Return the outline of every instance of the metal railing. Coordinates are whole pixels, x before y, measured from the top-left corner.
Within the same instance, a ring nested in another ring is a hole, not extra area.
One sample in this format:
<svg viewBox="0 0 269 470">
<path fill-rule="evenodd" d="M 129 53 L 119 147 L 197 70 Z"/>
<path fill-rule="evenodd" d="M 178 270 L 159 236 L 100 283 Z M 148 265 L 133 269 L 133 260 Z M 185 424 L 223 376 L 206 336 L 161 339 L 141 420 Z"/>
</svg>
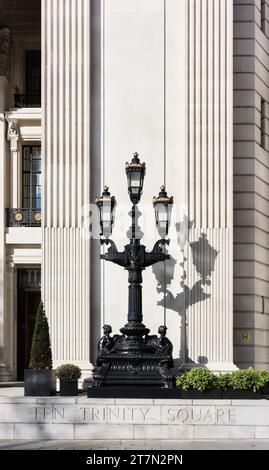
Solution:
<svg viewBox="0 0 269 470">
<path fill-rule="evenodd" d="M 15 93 L 14 96 L 14 107 L 17 108 L 25 107 L 28 108 L 36 108 L 41 107 L 41 97 L 40 95 L 28 94 L 23 94 Z"/>
<path fill-rule="evenodd" d="M 6 223 L 7 227 L 41 227 L 41 223 L 42 217 L 40 209 L 16 208 L 12 208 L 10 209 L 6 209 Z"/>
</svg>

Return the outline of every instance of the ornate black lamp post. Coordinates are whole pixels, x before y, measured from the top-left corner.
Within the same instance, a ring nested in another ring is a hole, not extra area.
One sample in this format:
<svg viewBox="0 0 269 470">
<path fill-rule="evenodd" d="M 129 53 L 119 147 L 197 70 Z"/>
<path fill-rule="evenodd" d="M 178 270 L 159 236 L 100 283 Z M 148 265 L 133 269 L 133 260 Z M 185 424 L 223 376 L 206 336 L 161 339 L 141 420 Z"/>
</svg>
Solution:
<svg viewBox="0 0 269 470">
<path fill-rule="evenodd" d="M 107 252 L 100 258 L 117 264 L 128 270 L 129 294 L 128 321 L 120 330 L 122 334 L 111 336 L 112 330 L 111 325 L 104 325 L 104 335 L 98 343 L 97 369 L 93 377 L 93 385 L 98 387 L 103 386 L 146 385 L 164 387 L 172 387 L 173 381 L 171 370 L 173 366 L 172 351 L 172 344 L 166 337 L 166 326 L 160 326 L 158 330 L 159 335 L 149 335 L 150 330 L 142 323 L 142 271 L 147 267 L 171 257 L 163 252 L 164 246 L 170 242 L 164 238 L 168 233 L 173 197 L 168 197 L 163 185 L 158 197 L 153 198 L 157 226 L 162 238 L 156 242 L 151 252 L 147 252 L 145 247 L 136 236 L 136 206 L 139 202 L 143 191 L 143 183 L 146 169 L 145 164 L 141 163 L 137 153 L 135 153 L 131 162 L 126 164 L 126 171 L 128 183 L 128 190 L 132 204 L 132 226 L 130 242 L 125 248 L 123 252 L 119 252 L 114 242 L 108 238 L 111 234 L 114 221 L 114 210 L 116 203 L 115 199 L 108 191 L 108 187 L 105 187 L 102 196 L 95 199 L 100 212 L 101 238 L 100 242 L 109 246 Z"/>
</svg>

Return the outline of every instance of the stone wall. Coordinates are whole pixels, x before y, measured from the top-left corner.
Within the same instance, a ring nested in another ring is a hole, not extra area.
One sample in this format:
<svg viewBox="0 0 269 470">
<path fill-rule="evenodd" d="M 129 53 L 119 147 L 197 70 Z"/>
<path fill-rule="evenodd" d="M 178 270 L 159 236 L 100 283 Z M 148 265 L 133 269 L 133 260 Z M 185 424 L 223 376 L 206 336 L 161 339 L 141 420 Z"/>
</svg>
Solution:
<svg viewBox="0 0 269 470">
<path fill-rule="evenodd" d="M 269 205 L 269 60 L 269 4 L 268 0 L 234 0 L 234 336 L 235 362 L 240 367 L 268 368 L 269 362 Z"/>
<path fill-rule="evenodd" d="M 269 402 L 265 400 L 202 400 L 120 399 L 95 399 L 68 397 L 35 398 L 27 397 L 0 397 L 0 439 L 100 439 L 104 440 L 119 439 L 225 439 L 250 439 L 269 438 Z"/>
</svg>

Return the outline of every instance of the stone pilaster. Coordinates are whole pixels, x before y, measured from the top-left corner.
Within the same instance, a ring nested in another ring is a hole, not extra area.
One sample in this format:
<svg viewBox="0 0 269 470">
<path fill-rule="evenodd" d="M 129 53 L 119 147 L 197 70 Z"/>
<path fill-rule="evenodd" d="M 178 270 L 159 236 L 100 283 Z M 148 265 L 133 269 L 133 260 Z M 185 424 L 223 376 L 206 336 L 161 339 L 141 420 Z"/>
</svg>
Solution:
<svg viewBox="0 0 269 470">
<path fill-rule="evenodd" d="M 79 365 L 87 375 L 90 366 L 90 244 L 87 231 L 83 226 L 84 210 L 88 210 L 90 195 L 89 143 L 90 117 L 90 2 L 86 0 L 42 0 L 42 40 L 43 74 L 42 85 L 43 95 L 42 99 L 43 117 L 43 224 L 42 295 L 49 320 L 54 364 L 70 361 Z"/>
<path fill-rule="evenodd" d="M 189 222 L 192 227 L 189 232 L 189 241 L 185 253 L 185 267 L 188 286 L 193 287 L 186 294 L 186 345 L 184 367 L 189 368 L 198 365 L 204 365 L 214 371 L 234 370 L 233 357 L 233 259 L 232 253 L 233 235 L 232 163 L 233 159 L 232 138 L 233 129 L 232 110 L 233 67 L 232 60 L 233 28 L 233 0 L 189 0 L 187 6 L 187 45 L 188 88 L 187 92 L 188 128 L 187 163 L 188 167 L 187 184 Z"/>
<path fill-rule="evenodd" d="M 14 262 L 7 257 L 6 270 L 6 297 L 5 301 L 7 316 L 6 314 L 5 332 L 5 336 L 7 355 L 7 360 L 9 369 L 12 375 L 12 379 L 16 380 L 17 360 L 16 356 L 17 342 L 17 277 L 17 273 L 16 268 Z"/>
<path fill-rule="evenodd" d="M 8 367 L 6 342 L 10 339 L 5 336 L 7 320 L 7 313 L 5 309 L 5 299 L 6 293 L 5 289 L 6 285 L 5 266 L 6 259 L 5 240 L 5 218 L 6 196 L 6 124 L 4 112 L 5 111 L 8 83 L 6 76 L 0 76 L 0 326 L 0 381 L 10 380 L 11 374 Z"/>
</svg>

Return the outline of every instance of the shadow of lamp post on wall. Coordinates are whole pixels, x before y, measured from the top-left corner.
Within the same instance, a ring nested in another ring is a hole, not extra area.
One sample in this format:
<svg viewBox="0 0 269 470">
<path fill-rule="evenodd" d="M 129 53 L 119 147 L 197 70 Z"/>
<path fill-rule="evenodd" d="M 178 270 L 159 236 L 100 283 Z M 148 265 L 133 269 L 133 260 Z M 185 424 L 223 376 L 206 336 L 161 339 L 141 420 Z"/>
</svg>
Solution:
<svg viewBox="0 0 269 470">
<path fill-rule="evenodd" d="M 111 325 L 104 325 L 104 335 L 98 343 L 97 367 L 92 378 L 86 379 L 84 383 L 84 388 L 88 388 L 88 397 L 92 396 L 101 388 L 111 389 L 117 387 L 125 390 L 129 387 L 136 388 L 145 386 L 151 389 L 153 385 L 158 388 L 171 388 L 175 382 L 171 370 L 173 366 L 172 351 L 172 344 L 166 336 L 166 326 L 161 325 L 158 330 L 159 335 L 149 335 L 150 330 L 143 324 L 142 305 L 142 271 L 148 267 L 171 257 L 162 250 L 170 242 L 165 238 L 168 234 L 173 197 L 168 197 L 163 185 L 159 194 L 153 201 L 157 226 L 162 238 L 156 242 L 152 250 L 148 252 L 138 237 L 137 214 L 137 205 L 141 199 L 146 168 L 145 163 L 141 163 L 138 154 L 134 153 L 132 161 L 126 164 L 126 171 L 128 186 L 128 191 L 132 205 L 131 215 L 132 223 L 130 233 L 130 242 L 125 247 L 123 252 L 119 252 L 115 244 L 110 238 L 114 221 L 115 197 L 110 194 L 106 185 L 101 196 L 96 198 L 96 203 L 100 211 L 101 245 L 108 245 L 107 253 L 100 255 L 101 259 L 112 262 L 128 270 L 129 294 L 128 316 L 127 323 L 120 329 L 121 335 L 111 336 L 112 330 Z"/>
</svg>

